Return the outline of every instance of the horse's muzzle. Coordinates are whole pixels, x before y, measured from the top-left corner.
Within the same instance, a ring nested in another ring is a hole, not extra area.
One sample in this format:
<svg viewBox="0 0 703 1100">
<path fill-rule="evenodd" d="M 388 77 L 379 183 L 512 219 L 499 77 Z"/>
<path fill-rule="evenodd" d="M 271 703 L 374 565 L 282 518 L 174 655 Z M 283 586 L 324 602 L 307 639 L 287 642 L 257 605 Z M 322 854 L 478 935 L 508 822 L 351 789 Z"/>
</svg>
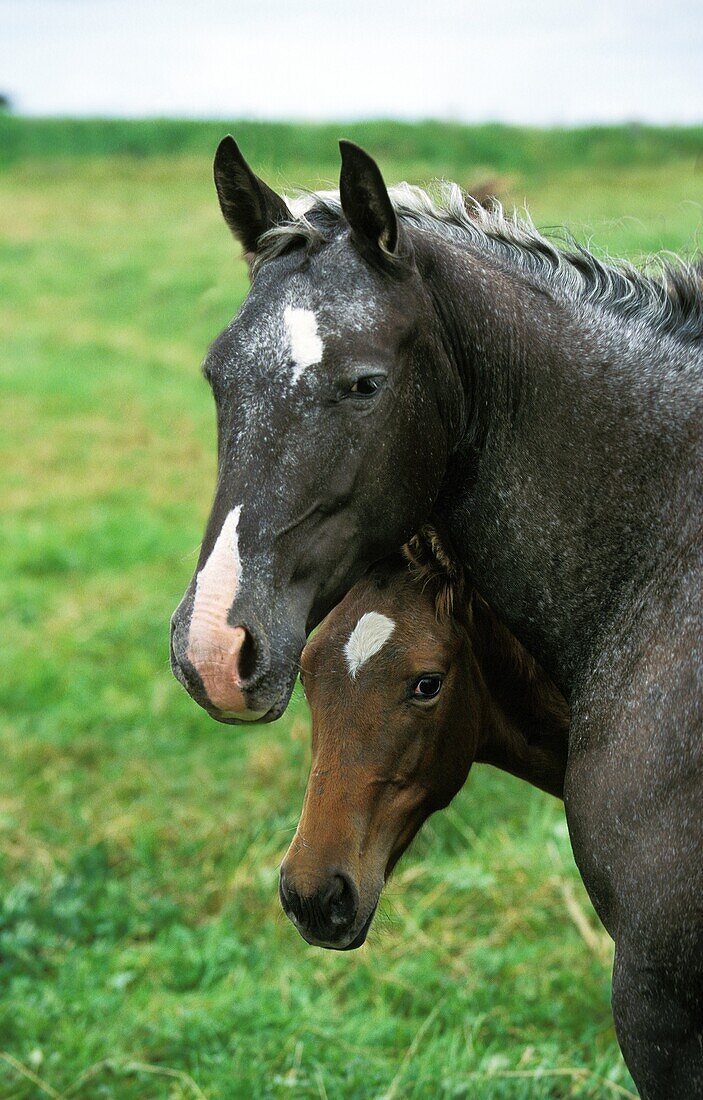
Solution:
<svg viewBox="0 0 703 1100">
<path fill-rule="evenodd" d="M 270 722 L 280 717 L 287 705 L 294 685 L 302 643 L 296 646 L 295 641 L 283 646 L 283 654 L 276 660 L 272 660 L 267 633 L 252 614 L 241 614 L 246 620 L 222 630 L 219 623 L 211 633 L 201 627 L 193 631 L 190 611 L 192 602 L 187 594 L 172 617 L 170 635 L 170 661 L 173 674 L 196 702 L 216 720 L 226 724 L 237 724 L 241 722 Z"/>
<path fill-rule="evenodd" d="M 257 666 L 257 657 L 261 649 L 245 626 L 232 628 L 226 639 L 215 638 L 208 643 L 198 639 L 194 642 L 187 638 L 179 620 L 179 609 L 171 619 L 170 664 L 174 675 L 198 704 L 216 719 L 223 722 L 258 721 L 263 719 L 271 708 L 267 700 L 256 700 L 252 674 L 258 672 L 257 679 L 261 680 L 261 671 Z"/>
</svg>

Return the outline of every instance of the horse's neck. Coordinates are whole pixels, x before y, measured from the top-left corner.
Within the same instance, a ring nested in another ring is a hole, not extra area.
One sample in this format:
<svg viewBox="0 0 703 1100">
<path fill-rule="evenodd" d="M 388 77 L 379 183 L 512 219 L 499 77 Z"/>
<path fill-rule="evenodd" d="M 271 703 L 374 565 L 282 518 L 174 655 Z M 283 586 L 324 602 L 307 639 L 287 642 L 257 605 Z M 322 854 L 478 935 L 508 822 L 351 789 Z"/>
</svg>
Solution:
<svg viewBox="0 0 703 1100">
<path fill-rule="evenodd" d="M 477 760 L 499 767 L 561 798 L 568 751 L 569 709 L 564 698 L 547 675 L 480 598 L 474 594 L 471 619 L 472 650 L 479 666 L 485 687 L 484 714 L 485 730 Z"/>
<path fill-rule="evenodd" d="M 462 406 L 466 431 L 453 456 L 436 512 L 470 577 L 502 618 L 570 696 L 595 660 L 600 637 L 696 521 L 691 475 L 693 442 L 701 406 L 700 352 L 690 349 L 586 304 L 571 304 L 551 295 L 522 272 L 506 270 L 505 261 L 448 248 L 435 254 L 427 282 L 439 309 L 443 343 L 453 370 L 456 403 Z"/>
</svg>

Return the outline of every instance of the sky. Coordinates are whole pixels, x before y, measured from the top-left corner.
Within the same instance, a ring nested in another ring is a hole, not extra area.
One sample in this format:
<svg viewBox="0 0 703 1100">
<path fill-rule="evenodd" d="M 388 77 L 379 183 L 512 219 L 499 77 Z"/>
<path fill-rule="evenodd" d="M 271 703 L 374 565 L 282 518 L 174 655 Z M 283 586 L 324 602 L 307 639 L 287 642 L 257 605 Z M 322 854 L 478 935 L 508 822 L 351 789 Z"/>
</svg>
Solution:
<svg viewBox="0 0 703 1100">
<path fill-rule="evenodd" d="M 363 117 L 436 118 L 549 125 L 620 121 L 703 123 L 703 0 L 619 0 L 584 2 L 573 0 L 491 0 L 485 3 L 433 0 L 209 0 L 0 0 L 0 87 L 20 113 L 89 116 L 158 116 L 231 118 L 350 119 Z"/>
</svg>

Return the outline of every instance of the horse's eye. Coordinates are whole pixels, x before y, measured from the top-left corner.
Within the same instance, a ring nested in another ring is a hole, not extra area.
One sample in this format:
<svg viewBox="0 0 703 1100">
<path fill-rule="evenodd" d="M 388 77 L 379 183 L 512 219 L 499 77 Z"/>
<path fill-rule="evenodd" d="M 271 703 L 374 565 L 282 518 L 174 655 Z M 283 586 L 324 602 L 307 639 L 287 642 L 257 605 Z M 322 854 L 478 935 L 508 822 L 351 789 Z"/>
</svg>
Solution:
<svg viewBox="0 0 703 1100">
<path fill-rule="evenodd" d="M 443 682 L 442 676 L 438 674 L 426 674 L 417 679 L 414 684 L 412 690 L 412 695 L 413 699 L 422 701 L 434 699 L 440 692 Z"/>
<path fill-rule="evenodd" d="M 357 379 L 350 389 L 351 393 L 359 397 L 368 397 L 373 395 L 379 390 L 381 383 L 380 377 L 372 376 L 365 376 Z"/>
</svg>

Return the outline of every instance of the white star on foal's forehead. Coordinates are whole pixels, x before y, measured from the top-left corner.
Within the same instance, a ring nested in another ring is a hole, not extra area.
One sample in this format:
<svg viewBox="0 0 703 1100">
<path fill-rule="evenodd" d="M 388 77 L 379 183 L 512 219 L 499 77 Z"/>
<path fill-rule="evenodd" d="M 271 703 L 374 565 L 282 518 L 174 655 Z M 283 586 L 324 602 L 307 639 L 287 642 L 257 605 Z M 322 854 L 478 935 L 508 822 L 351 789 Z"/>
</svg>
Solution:
<svg viewBox="0 0 703 1100">
<path fill-rule="evenodd" d="M 371 611 L 361 616 L 344 647 L 344 651 L 351 679 L 355 679 L 360 668 L 364 664 L 380 650 L 390 637 L 395 627 L 395 622 L 383 614 Z"/>
<path fill-rule="evenodd" d="M 291 386 L 295 384 L 307 368 L 315 365 L 321 361 L 323 350 L 323 343 L 318 331 L 317 317 L 312 310 L 289 306 L 284 309 L 284 323 L 290 347 L 293 364 L 293 372 L 291 378 Z"/>
</svg>

